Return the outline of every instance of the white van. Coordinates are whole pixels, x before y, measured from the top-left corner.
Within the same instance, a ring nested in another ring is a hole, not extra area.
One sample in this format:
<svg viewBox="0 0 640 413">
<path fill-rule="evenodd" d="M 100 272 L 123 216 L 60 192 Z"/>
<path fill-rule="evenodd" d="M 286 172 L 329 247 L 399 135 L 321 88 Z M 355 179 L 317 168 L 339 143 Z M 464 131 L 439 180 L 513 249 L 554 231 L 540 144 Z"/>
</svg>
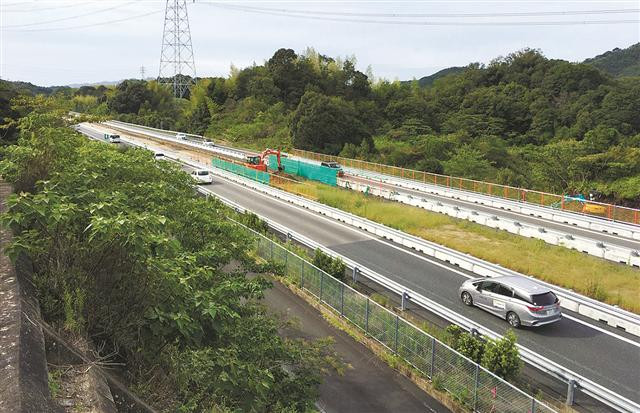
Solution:
<svg viewBox="0 0 640 413">
<path fill-rule="evenodd" d="M 118 134 L 109 133 L 105 133 L 104 136 L 104 140 L 111 143 L 119 143 L 121 142 L 120 137 Z"/>
</svg>

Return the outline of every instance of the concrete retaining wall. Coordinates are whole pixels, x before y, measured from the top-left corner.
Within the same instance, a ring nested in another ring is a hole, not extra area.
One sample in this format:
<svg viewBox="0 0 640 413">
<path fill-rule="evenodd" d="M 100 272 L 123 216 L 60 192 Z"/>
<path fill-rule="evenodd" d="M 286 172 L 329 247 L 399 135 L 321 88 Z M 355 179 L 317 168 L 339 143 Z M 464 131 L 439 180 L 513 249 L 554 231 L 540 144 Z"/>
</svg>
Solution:
<svg viewBox="0 0 640 413">
<path fill-rule="evenodd" d="M 29 266 L 26 260 L 20 260 L 15 267 L 4 253 L 0 253 L 0 412 L 56 412 L 61 410 L 50 398 L 44 338 L 42 330 L 39 325 L 40 315 L 38 302 L 31 287 Z M 11 192 L 11 187 L 0 180 L 0 197 L 2 204 L 0 211 L 4 212 L 6 199 Z M 0 245 L 3 251 L 12 237 L 9 229 L 0 229 Z"/>
</svg>

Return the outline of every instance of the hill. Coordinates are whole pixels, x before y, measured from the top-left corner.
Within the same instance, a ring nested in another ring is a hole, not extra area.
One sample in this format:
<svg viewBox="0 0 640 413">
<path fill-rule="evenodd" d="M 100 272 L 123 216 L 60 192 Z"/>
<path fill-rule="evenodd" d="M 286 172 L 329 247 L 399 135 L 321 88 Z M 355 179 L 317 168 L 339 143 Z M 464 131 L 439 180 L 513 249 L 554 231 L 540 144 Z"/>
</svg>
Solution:
<svg viewBox="0 0 640 413">
<path fill-rule="evenodd" d="M 48 95 L 55 93 L 62 90 L 70 90 L 71 88 L 67 86 L 54 86 L 48 87 L 38 86 L 33 84 L 29 82 L 0 80 L 2 84 L 3 89 L 12 89 L 18 93 L 25 93 L 35 95 L 41 94 Z"/>
<path fill-rule="evenodd" d="M 627 76 L 640 76 L 640 43 L 637 43 L 625 49 L 615 48 L 600 55 L 585 60 L 583 63 L 592 65 L 609 74 L 616 77 Z"/>
<path fill-rule="evenodd" d="M 431 75 L 420 78 L 418 81 L 419 86 L 423 87 L 427 87 L 432 85 L 438 79 L 444 77 L 448 75 L 462 72 L 466 67 L 459 67 L 455 66 L 453 67 L 445 68 Z"/>
</svg>

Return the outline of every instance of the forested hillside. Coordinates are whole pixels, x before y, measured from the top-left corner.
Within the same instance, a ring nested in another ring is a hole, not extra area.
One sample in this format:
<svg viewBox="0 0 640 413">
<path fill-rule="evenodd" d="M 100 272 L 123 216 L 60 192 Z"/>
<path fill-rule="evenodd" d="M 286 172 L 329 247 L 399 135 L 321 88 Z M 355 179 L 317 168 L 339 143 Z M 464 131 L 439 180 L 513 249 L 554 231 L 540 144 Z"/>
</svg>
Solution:
<svg viewBox="0 0 640 413">
<path fill-rule="evenodd" d="M 584 61 L 584 63 L 592 65 L 614 76 L 640 76 L 640 43 L 637 43 L 627 48 L 623 49 L 616 48 L 612 50 Z"/>
<path fill-rule="evenodd" d="M 290 49 L 279 49 L 266 63 L 241 69 L 233 67 L 229 77 L 200 79 L 188 99 L 177 100 L 155 82 L 131 80 L 122 82 L 114 89 L 82 88 L 69 97 L 75 110 L 105 115 L 158 127 L 185 130 L 255 148 L 275 147 L 304 149 L 364 159 L 417 169 L 554 192 L 574 193 L 598 188 L 608 200 L 634 205 L 640 204 L 640 77 L 615 78 L 591 65 L 548 59 L 538 50 L 521 50 L 487 64 L 471 64 L 459 72 L 436 79 L 431 86 L 422 87 L 416 82 L 371 81 L 370 76 L 356 69 L 354 59 L 334 59 L 309 49 L 300 55 Z"/>
<path fill-rule="evenodd" d="M 423 87 L 428 86 L 432 86 L 436 80 L 451 74 L 455 74 L 464 71 L 465 67 L 459 67 L 455 66 L 453 67 L 449 67 L 441 70 L 431 75 L 425 76 L 419 79 L 418 80 L 418 85 Z"/>
</svg>

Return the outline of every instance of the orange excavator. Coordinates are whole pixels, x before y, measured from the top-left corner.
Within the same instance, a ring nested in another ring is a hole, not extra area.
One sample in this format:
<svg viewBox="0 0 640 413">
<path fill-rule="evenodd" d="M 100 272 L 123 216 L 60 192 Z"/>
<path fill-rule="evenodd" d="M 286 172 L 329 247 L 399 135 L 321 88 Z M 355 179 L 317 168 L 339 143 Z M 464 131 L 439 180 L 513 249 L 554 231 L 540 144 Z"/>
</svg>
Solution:
<svg viewBox="0 0 640 413">
<path fill-rule="evenodd" d="M 247 155 L 245 161 L 245 165 L 247 167 L 265 172 L 267 171 L 267 155 L 276 155 L 277 159 L 277 168 L 279 172 L 284 169 L 281 164 L 281 154 L 280 150 L 267 149 L 258 155 Z"/>
</svg>

